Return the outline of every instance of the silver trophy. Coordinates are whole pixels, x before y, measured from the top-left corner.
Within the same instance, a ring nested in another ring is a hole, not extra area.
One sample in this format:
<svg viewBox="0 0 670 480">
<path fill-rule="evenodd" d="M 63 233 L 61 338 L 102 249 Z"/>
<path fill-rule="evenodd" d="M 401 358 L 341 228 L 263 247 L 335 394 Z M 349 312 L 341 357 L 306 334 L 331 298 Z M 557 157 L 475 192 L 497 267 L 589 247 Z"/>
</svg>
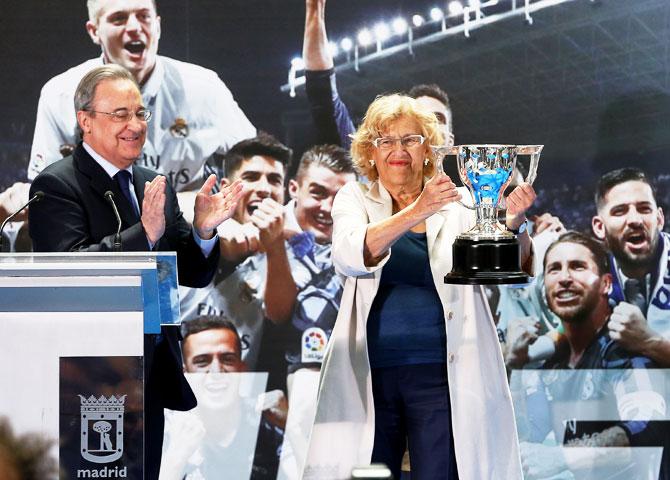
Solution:
<svg viewBox="0 0 670 480">
<path fill-rule="evenodd" d="M 445 283 L 466 284 L 492 284 L 525 283 L 529 281 L 529 277 L 521 268 L 517 236 L 498 221 L 498 212 L 504 191 L 514 179 L 517 155 L 528 155 L 530 159 L 528 173 L 524 181 L 532 184 L 536 176 L 542 145 L 464 145 L 460 146 L 432 146 L 436 158 L 438 170 L 442 172 L 444 157 L 456 155 L 458 171 L 461 180 L 471 193 L 473 201 L 473 206 L 458 202 L 464 207 L 475 210 L 476 222 L 474 227 L 458 236 L 453 245 L 453 269 L 445 278 Z"/>
</svg>

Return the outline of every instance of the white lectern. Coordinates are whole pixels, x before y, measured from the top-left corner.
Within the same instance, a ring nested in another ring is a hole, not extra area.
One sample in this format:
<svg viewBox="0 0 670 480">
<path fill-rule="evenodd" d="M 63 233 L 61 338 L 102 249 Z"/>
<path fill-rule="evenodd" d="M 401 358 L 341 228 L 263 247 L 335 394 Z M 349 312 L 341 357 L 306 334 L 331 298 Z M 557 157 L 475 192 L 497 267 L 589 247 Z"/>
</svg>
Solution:
<svg viewBox="0 0 670 480">
<path fill-rule="evenodd" d="M 41 433 L 54 441 L 53 455 L 58 457 L 63 478 L 143 478 L 143 333 L 160 333 L 160 325 L 179 323 L 176 254 L 134 253 L 0 254 L 0 416 L 6 416 L 16 433 L 33 432 Z"/>
</svg>

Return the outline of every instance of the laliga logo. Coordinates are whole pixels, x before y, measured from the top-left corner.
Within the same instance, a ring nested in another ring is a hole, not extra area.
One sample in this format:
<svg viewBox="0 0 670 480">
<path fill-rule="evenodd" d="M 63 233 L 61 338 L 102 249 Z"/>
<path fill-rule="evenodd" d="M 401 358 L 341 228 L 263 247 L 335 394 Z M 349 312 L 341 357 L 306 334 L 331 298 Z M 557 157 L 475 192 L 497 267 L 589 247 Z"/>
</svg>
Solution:
<svg viewBox="0 0 670 480">
<path fill-rule="evenodd" d="M 126 394 L 117 398 L 113 395 L 108 398 L 102 395 L 97 399 L 91 395 L 87 400 L 84 396 L 79 395 L 81 402 L 81 454 L 84 459 L 94 463 L 109 463 L 119 459 L 123 453 L 123 423 L 124 407 Z"/>
<path fill-rule="evenodd" d="M 316 327 L 305 329 L 302 336 L 302 346 L 301 359 L 302 363 L 322 362 L 324 355 L 327 342 L 327 336 L 324 330 Z"/>
</svg>

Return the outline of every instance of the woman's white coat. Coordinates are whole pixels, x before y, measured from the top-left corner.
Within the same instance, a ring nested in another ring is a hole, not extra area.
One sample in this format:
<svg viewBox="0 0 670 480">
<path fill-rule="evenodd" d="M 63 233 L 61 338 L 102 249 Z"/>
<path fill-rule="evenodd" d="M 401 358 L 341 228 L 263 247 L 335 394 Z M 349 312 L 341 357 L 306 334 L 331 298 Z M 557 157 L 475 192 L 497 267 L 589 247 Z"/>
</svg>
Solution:
<svg viewBox="0 0 670 480">
<path fill-rule="evenodd" d="M 350 181 L 336 196 L 332 212 L 334 221 L 333 242 L 333 259 L 336 269 L 346 277 L 341 306 L 322 368 L 316 418 L 310 438 L 303 479 L 334 480 L 349 479 L 353 467 L 370 464 L 374 435 L 374 410 L 366 336 L 366 321 L 379 286 L 382 268 L 393 253 L 392 247 L 387 256 L 374 267 L 364 266 L 363 247 L 368 223 L 379 221 L 392 216 L 392 198 L 379 181 L 366 185 Z M 427 241 L 433 278 L 445 312 L 447 364 L 452 413 L 452 427 L 460 480 L 522 480 L 522 475 L 514 413 L 498 338 L 486 298 L 481 287 L 446 285 L 443 277 L 451 270 L 452 244 L 456 236 L 474 225 L 474 218 L 470 211 L 455 203 L 451 203 L 426 220 Z M 460 187 L 463 198 L 469 197 L 469 192 Z M 435 456 L 445 453 L 436 451 Z"/>
</svg>

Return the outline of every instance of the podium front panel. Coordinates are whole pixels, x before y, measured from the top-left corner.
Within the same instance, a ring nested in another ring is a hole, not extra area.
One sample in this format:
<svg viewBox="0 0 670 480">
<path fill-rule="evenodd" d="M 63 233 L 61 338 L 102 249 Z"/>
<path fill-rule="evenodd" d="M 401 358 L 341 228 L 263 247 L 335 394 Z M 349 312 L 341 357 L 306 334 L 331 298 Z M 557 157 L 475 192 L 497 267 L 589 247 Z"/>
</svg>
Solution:
<svg viewBox="0 0 670 480">
<path fill-rule="evenodd" d="M 144 426 L 143 363 L 144 333 L 159 333 L 161 324 L 178 322 L 178 305 L 175 255 L 135 254 L 34 254 L 0 255 L 0 384 L 4 386 L 0 401 L 0 416 L 8 419 L 15 434 L 37 433 L 54 442 L 50 454 L 59 461 L 62 478 L 142 478 L 144 450 L 143 430 Z"/>
</svg>

